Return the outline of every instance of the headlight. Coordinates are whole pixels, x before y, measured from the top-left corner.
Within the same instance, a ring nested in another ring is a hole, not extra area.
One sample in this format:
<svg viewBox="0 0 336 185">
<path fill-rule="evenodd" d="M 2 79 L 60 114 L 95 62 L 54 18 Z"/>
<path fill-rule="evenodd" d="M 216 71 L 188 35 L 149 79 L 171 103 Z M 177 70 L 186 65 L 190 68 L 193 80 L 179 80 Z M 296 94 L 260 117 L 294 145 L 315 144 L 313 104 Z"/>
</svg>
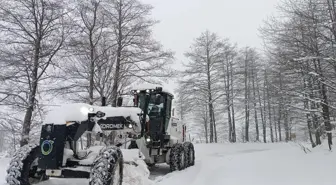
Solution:
<svg viewBox="0 0 336 185">
<path fill-rule="evenodd" d="M 88 114 L 93 112 L 94 110 L 95 109 L 91 107 L 87 108 L 89 107 L 81 107 L 80 112 L 85 115 L 89 115 Z"/>
<path fill-rule="evenodd" d="M 152 141 L 151 140 L 149 137 L 145 140 L 148 142 Z"/>
</svg>

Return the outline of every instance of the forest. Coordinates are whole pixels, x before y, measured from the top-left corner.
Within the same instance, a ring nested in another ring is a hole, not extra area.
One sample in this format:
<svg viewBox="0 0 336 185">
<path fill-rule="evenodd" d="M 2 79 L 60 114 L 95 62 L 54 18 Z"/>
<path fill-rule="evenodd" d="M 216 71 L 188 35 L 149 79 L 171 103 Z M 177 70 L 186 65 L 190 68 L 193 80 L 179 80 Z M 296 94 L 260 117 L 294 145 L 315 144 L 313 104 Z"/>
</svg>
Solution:
<svg viewBox="0 0 336 185">
<path fill-rule="evenodd" d="M 267 142 L 298 141 L 309 142 L 314 147 L 321 144 L 322 139 L 327 139 L 330 149 L 332 144 L 332 133 L 335 127 L 335 84 L 336 67 L 335 52 L 336 30 L 336 11 L 335 2 L 331 0 L 286 0 L 279 4 L 277 8 L 280 13 L 275 16 L 269 16 L 259 28 L 259 35 L 263 39 L 264 47 L 263 51 L 250 47 L 239 47 L 228 38 L 223 38 L 208 30 L 202 33 L 195 40 L 190 50 L 184 54 L 188 60 L 184 64 L 185 70 L 180 71 L 178 94 L 178 110 L 183 120 L 195 123 L 188 129 L 196 135 L 195 139 L 208 143 L 217 142 Z"/>
<path fill-rule="evenodd" d="M 117 98 L 127 93 L 132 85 L 142 82 L 159 84 L 168 80 L 177 80 L 176 96 L 174 101 L 178 118 L 188 124 L 189 139 L 198 142 L 212 143 L 219 142 L 271 142 L 306 141 L 314 147 L 321 144 L 323 139 L 328 139 L 330 150 L 332 146 L 332 134 L 335 127 L 336 67 L 336 6 L 334 0 L 286 0 L 278 5 L 279 15 L 269 16 L 260 27 L 259 34 L 264 42 L 264 50 L 246 46 L 239 46 L 229 39 L 209 30 L 204 30 L 185 53 L 186 61 L 178 61 L 183 63 L 183 69 L 174 69 L 172 65 L 175 61 L 174 52 L 164 47 L 153 35 L 153 27 L 159 22 L 150 16 L 153 7 L 138 0 L 92 0 L 88 1 L 42 0 L 3 0 L 0 9 L 0 100 L 0 152 L 4 150 L 14 152 L 17 148 L 37 139 L 45 115 L 51 107 L 61 102 L 79 102 L 91 104 L 100 104 L 102 97 L 106 97 L 109 105 L 116 106 Z"/>
</svg>

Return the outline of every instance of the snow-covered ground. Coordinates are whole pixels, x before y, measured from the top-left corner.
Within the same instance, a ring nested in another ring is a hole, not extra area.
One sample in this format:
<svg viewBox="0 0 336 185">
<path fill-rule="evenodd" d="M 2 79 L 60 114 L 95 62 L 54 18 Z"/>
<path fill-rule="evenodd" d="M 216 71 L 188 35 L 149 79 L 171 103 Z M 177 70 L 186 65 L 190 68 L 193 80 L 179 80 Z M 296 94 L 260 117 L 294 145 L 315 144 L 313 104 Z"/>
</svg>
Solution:
<svg viewBox="0 0 336 185">
<path fill-rule="evenodd" d="M 4 158 L 0 158 L 0 185 L 3 185 L 5 183 L 6 169 L 9 162 L 9 159 Z"/>
<path fill-rule="evenodd" d="M 336 155 L 326 150 L 326 146 L 315 149 L 310 153 L 306 154 L 296 144 L 230 144 L 212 144 L 210 145 L 196 145 L 197 154 L 195 167 L 189 168 L 182 172 L 176 172 L 160 177 L 156 180 L 158 185 L 181 185 L 185 184 L 192 185 L 222 185 L 226 184 L 233 185 L 289 185 L 336 185 L 336 179 L 334 175 L 336 170 Z"/>
<path fill-rule="evenodd" d="M 306 154 L 298 145 L 293 143 L 265 144 L 247 143 L 249 144 L 201 144 L 195 145 L 196 151 L 196 165 L 183 171 L 169 173 L 169 168 L 165 165 L 160 165 L 150 169 L 151 173 L 149 177 L 148 171 L 141 165 L 137 167 L 128 165 L 125 169 L 125 185 L 182 185 L 186 184 L 191 185 L 221 185 L 225 184 L 234 185 L 298 185 L 336 185 L 336 179 L 334 175 L 336 169 L 336 156 L 334 152 L 329 152 L 326 146 L 317 147 Z M 63 184 L 80 185 L 87 184 L 87 180 L 52 179 L 42 184 L 47 185 L 65 185 Z M 0 185 L 4 185 L 8 159 L 0 159 Z"/>
</svg>

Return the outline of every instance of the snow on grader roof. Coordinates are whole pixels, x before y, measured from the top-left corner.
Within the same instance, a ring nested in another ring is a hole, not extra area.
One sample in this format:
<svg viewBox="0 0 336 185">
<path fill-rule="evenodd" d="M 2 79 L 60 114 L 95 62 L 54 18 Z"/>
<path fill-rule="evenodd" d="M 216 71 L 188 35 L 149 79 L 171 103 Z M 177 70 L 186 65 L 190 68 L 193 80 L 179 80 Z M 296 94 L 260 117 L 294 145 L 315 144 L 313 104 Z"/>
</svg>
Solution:
<svg viewBox="0 0 336 185">
<path fill-rule="evenodd" d="M 174 92 L 170 89 L 168 89 L 168 88 L 161 85 L 149 84 L 141 84 L 139 85 L 134 86 L 133 85 L 132 90 L 137 90 L 144 91 L 150 89 L 150 90 L 153 89 L 155 90 L 157 87 L 161 87 L 162 88 L 162 92 L 169 94 L 172 96 L 174 96 Z"/>
<path fill-rule="evenodd" d="M 46 116 L 46 120 L 45 118 L 44 124 L 48 124 L 52 123 L 57 125 L 61 125 L 66 124 L 67 121 L 80 121 L 78 122 L 84 121 L 88 119 L 88 113 L 100 111 L 105 113 L 105 116 L 101 119 L 105 119 L 107 117 L 114 117 L 118 116 L 129 117 L 135 122 L 140 125 L 139 115 L 137 114 L 140 114 L 142 110 L 140 108 L 134 107 L 109 107 L 97 106 L 81 103 L 75 103 L 73 104 L 66 104 L 59 107 L 52 109 Z"/>
</svg>

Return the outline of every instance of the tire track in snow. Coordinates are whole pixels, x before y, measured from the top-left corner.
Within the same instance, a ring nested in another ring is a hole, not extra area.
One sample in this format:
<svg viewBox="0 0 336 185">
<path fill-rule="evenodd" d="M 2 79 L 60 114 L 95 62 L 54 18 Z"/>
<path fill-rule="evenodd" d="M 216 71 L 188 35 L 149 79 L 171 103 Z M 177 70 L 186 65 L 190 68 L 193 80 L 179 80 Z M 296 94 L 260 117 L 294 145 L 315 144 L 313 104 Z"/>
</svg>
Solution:
<svg viewBox="0 0 336 185">
<path fill-rule="evenodd" d="M 201 175 L 201 171 L 203 164 L 204 163 L 200 160 L 196 160 L 195 163 L 195 165 L 187 168 L 181 171 L 177 171 L 169 173 L 165 175 L 157 177 L 155 180 L 155 181 L 158 185 L 165 184 L 169 184 L 171 180 L 173 182 L 170 184 L 174 184 L 175 179 L 179 179 L 182 182 L 188 182 L 189 185 L 193 185 L 195 181 L 197 181 L 200 173 Z M 190 176 L 194 177 L 195 178 L 190 178 Z"/>
<path fill-rule="evenodd" d="M 178 171 L 166 174 L 166 175 L 162 174 L 162 176 L 158 176 L 155 181 L 159 185 L 183 184 L 196 185 L 206 185 L 212 182 L 216 183 L 224 179 L 216 179 L 219 177 L 223 177 L 222 171 L 228 168 L 227 164 L 232 163 L 231 161 L 237 156 L 247 155 L 251 153 L 261 153 L 270 150 L 270 148 L 244 148 L 246 147 L 238 149 L 234 148 L 236 150 L 229 150 L 233 148 L 226 148 L 228 150 L 218 151 L 210 151 L 212 150 L 204 151 L 200 151 L 199 155 L 196 156 L 196 161 L 195 165 L 186 169 L 182 171 Z M 197 155 L 197 148 L 196 153 Z"/>
</svg>

